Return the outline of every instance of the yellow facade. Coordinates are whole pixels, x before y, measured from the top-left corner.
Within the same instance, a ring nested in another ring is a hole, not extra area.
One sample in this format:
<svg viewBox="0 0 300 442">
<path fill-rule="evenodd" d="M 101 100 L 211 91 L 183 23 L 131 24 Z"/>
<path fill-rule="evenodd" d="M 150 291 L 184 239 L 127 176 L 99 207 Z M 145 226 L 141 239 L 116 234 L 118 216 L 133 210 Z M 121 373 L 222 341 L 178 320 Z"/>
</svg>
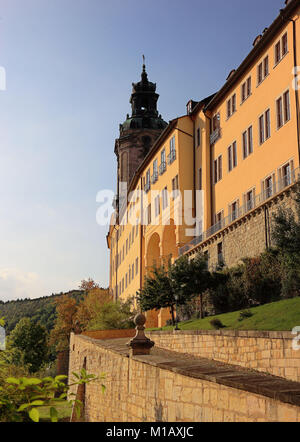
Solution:
<svg viewBox="0 0 300 442">
<path fill-rule="evenodd" d="M 291 0 L 269 28 L 255 40 L 254 47 L 238 69 L 231 72 L 225 84 L 217 94 L 197 103 L 189 101 L 187 115 L 172 121 L 156 141 L 138 168 L 130 184 L 128 192 L 144 190 L 135 203 L 128 203 L 127 209 L 135 219 L 149 221 L 149 225 L 122 223 L 121 218 L 115 226 L 111 226 L 108 237 L 111 265 L 110 288 L 115 298 L 124 299 L 134 296 L 143 283 L 144 276 L 154 262 L 161 263 L 170 256 L 174 259 L 213 233 L 254 208 L 258 204 L 270 198 L 293 181 L 299 170 L 299 101 L 297 60 L 300 64 L 300 1 Z M 200 225 L 200 233 L 191 233 L 189 218 L 195 215 L 195 190 L 202 190 L 203 211 L 197 221 Z M 185 198 L 168 196 L 167 203 L 164 194 L 164 188 L 171 192 L 175 185 L 183 196 L 186 190 L 191 191 L 192 207 L 185 211 L 184 204 Z M 166 317 L 162 315 L 152 321 L 150 325 L 162 325 Z M 159 169 L 165 157 L 165 167 Z M 149 213 L 151 206 L 151 220 Z"/>
</svg>

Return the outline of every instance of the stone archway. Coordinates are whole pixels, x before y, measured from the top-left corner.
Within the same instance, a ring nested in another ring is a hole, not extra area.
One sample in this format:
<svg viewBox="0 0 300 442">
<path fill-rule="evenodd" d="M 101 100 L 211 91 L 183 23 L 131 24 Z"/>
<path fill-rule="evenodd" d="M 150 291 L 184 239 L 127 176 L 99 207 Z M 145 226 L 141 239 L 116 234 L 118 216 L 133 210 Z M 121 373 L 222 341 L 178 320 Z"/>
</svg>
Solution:
<svg viewBox="0 0 300 442">
<path fill-rule="evenodd" d="M 170 223 L 164 227 L 162 238 L 162 252 L 163 257 L 162 259 L 166 266 L 170 258 L 172 263 L 178 256 L 178 249 L 176 245 L 176 227 L 173 219 L 170 219 Z"/>
<path fill-rule="evenodd" d="M 158 234 L 159 233 L 153 233 L 151 237 L 148 242 L 146 250 L 146 272 L 148 269 L 148 271 L 154 266 L 159 266 L 161 262 L 160 243 L 160 238 Z"/>
</svg>

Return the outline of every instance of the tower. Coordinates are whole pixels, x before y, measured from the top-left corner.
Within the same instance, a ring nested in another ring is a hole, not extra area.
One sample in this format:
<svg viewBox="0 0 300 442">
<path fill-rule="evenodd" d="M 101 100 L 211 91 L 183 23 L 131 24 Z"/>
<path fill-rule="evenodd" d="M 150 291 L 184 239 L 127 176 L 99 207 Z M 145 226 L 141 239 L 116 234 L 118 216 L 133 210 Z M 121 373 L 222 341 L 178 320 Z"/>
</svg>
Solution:
<svg viewBox="0 0 300 442">
<path fill-rule="evenodd" d="M 132 83 L 132 91 L 130 99 L 131 109 L 131 117 L 128 113 L 124 123 L 120 124 L 119 128 L 120 136 L 115 142 L 115 153 L 117 157 L 118 165 L 118 197 L 119 203 L 116 204 L 122 212 L 123 199 L 128 196 L 124 194 L 127 192 L 121 189 L 128 188 L 135 172 L 151 148 L 151 147 L 160 134 L 168 124 L 162 118 L 157 109 L 157 103 L 159 96 L 156 92 L 156 84 L 149 81 L 144 62 L 141 76 L 141 80 L 136 83 Z M 121 187 L 120 183 L 123 183 Z"/>
</svg>

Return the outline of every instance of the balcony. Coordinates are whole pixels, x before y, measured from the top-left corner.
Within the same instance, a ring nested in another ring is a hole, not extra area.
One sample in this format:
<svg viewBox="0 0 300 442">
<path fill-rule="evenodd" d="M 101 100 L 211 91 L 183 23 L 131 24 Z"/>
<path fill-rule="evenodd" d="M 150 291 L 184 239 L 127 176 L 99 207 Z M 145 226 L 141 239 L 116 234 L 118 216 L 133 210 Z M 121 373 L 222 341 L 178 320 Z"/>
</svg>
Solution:
<svg viewBox="0 0 300 442">
<path fill-rule="evenodd" d="M 300 168 L 299 168 L 284 176 L 275 183 L 265 188 L 263 192 L 247 201 L 245 205 L 241 207 L 237 207 L 226 217 L 222 219 L 213 225 L 200 236 L 196 237 L 191 241 L 179 249 L 179 256 L 180 256 L 187 252 L 216 233 L 228 226 L 232 223 L 237 219 L 245 215 L 257 207 L 261 205 L 268 199 L 274 196 L 293 184 L 300 181 Z"/>
<path fill-rule="evenodd" d="M 221 128 L 218 128 L 216 129 L 211 133 L 210 138 L 210 145 L 213 145 L 221 136 Z"/>
<path fill-rule="evenodd" d="M 164 162 L 162 162 L 159 167 L 159 174 L 162 175 L 166 170 L 166 163 Z"/>
<path fill-rule="evenodd" d="M 176 151 L 172 151 L 172 153 L 171 151 L 167 158 L 168 165 L 170 165 L 175 161 L 176 157 Z"/>
</svg>

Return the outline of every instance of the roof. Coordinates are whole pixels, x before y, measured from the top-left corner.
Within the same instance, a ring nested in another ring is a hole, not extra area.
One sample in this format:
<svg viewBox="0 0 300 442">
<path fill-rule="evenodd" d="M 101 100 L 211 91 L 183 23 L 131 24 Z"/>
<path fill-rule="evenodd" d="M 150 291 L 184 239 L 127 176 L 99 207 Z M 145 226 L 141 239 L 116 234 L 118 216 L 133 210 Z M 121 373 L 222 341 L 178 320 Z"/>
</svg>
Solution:
<svg viewBox="0 0 300 442">
<path fill-rule="evenodd" d="M 227 93 L 247 70 L 250 65 L 256 60 L 259 55 L 271 41 L 277 33 L 283 26 L 286 20 L 288 20 L 291 14 L 297 6 L 300 7 L 300 0 L 291 0 L 284 9 L 280 9 L 280 13 L 278 16 L 270 26 L 264 33 L 259 41 L 255 45 L 251 51 L 241 64 L 236 70 L 231 72 L 231 75 L 221 89 L 214 96 L 209 102 L 206 106 L 206 110 L 210 110 L 222 100 Z"/>
</svg>

